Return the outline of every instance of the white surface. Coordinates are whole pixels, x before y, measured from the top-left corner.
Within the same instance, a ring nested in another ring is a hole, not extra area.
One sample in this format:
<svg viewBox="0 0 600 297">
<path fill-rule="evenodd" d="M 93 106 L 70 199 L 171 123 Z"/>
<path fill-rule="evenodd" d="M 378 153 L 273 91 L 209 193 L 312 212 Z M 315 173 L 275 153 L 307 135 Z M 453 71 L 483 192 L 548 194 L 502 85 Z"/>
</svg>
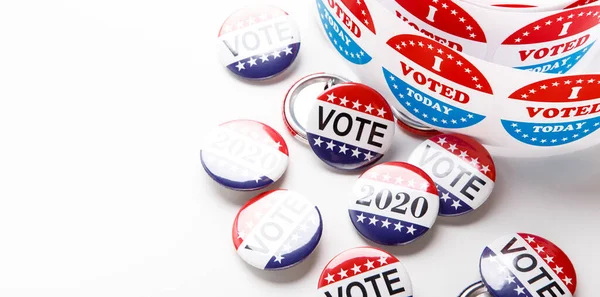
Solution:
<svg viewBox="0 0 600 297">
<path fill-rule="evenodd" d="M 346 212 L 347 199 L 357 175 L 332 171 L 286 131 L 280 117 L 282 96 L 294 80 L 312 72 L 328 71 L 354 78 L 320 33 L 310 1 L 273 1 L 296 17 L 302 33 L 302 51 L 293 68 L 274 81 L 255 84 L 240 81 L 219 65 L 213 43 L 222 21 L 234 9 L 248 1 L 141 1 L 127 0 L 65 1 L 2 1 L 0 13 L 0 296 L 88 297 L 183 296 L 315 296 L 317 280 L 323 266 L 335 255 L 346 249 L 367 244 L 352 227 Z M 553 240 L 571 256 L 578 273 L 578 296 L 594 296 L 600 260 L 597 256 L 600 201 L 596 188 L 600 173 L 599 147 L 572 155 L 540 160 L 496 159 L 498 179 L 492 198 L 472 215 L 438 220 L 428 235 L 405 247 L 385 248 L 400 258 L 410 272 L 416 297 L 454 296 L 478 277 L 478 257 L 484 245 L 507 233 L 517 231 L 532 232 Z M 324 217 L 324 236 L 315 254 L 298 266 L 282 272 L 263 272 L 244 264 L 234 251 L 230 228 L 239 207 L 255 193 L 237 193 L 219 187 L 205 174 L 198 157 L 204 134 L 213 126 L 233 118 L 255 118 L 271 125 L 283 134 L 290 148 L 290 166 L 283 180 L 272 187 L 291 188 L 306 195 L 319 206 Z M 419 141 L 400 132 L 384 161 L 405 160 Z"/>
</svg>

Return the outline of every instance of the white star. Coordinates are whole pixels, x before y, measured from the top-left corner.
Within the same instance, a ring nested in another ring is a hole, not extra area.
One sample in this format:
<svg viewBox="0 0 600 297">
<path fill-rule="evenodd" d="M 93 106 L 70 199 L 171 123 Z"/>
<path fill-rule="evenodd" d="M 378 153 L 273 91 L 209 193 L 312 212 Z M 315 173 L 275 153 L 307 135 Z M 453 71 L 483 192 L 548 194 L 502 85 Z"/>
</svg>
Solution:
<svg viewBox="0 0 600 297">
<path fill-rule="evenodd" d="M 413 233 L 417 230 L 414 227 L 414 225 L 410 225 L 412 226 L 407 227 L 407 234 L 409 234 L 409 233 L 413 235 L 415 234 Z"/>
<path fill-rule="evenodd" d="M 468 157 L 467 152 L 465 151 L 461 151 L 461 152 L 459 156 L 460 158 L 464 158 L 463 159 Z"/>
<path fill-rule="evenodd" d="M 336 145 L 332 142 L 334 141 L 332 140 L 329 142 L 325 144 L 327 144 L 327 148 L 325 149 L 329 149 L 333 151 L 333 149 Z"/>
<path fill-rule="evenodd" d="M 364 264 L 367 268 L 368 269 L 374 269 L 374 262 L 373 262 L 369 260 L 367 260 L 366 264 Z"/>
<path fill-rule="evenodd" d="M 284 252 L 290 252 L 291 250 L 291 245 L 289 243 L 285 243 L 287 244 L 284 244 L 282 248 Z"/>
<path fill-rule="evenodd" d="M 238 231 L 238 238 L 243 239 L 244 239 L 244 238 L 246 235 L 244 231 Z"/>
<path fill-rule="evenodd" d="M 316 142 L 312 145 L 318 146 L 320 147 L 322 142 L 323 142 L 320 138 L 319 136 L 318 138 L 313 140 Z"/>
<path fill-rule="evenodd" d="M 415 187 L 415 181 L 412 179 L 408 181 L 408 186 L 411 187 Z"/>
<path fill-rule="evenodd" d="M 355 263 L 354 266 L 351 270 L 354 272 L 354 275 L 361 273 L 360 266 L 357 266 Z"/>
<path fill-rule="evenodd" d="M 563 282 L 567 285 L 573 284 L 572 283 L 572 279 L 568 277 L 565 276 L 565 279 L 564 277 Z"/>
<path fill-rule="evenodd" d="M 340 278 L 344 279 L 342 278 L 347 277 L 347 270 L 341 269 L 339 273 L 336 274 L 340 275 Z"/>
<path fill-rule="evenodd" d="M 543 259 L 548 263 L 552 263 L 553 261 L 553 257 L 552 257 L 549 255 L 548 255 Z"/>
<path fill-rule="evenodd" d="M 380 221 L 374 216 L 371 218 L 369 218 L 370 222 L 369 223 L 370 226 L 371 224 L 376 226 L 377 221 Z"/>
<path fill-rule="evenodd" d="M 534 242 L 534 238 L 530 236 L 528 236 L 525 240 L 529 243 L 530 243 Z"/>
<path fill-rule="evenodd" d="M 389 222 L 387 218 L 386 219 L 385 221 L 382 221 L 382 226 L 380 227 L 384 228 L 388 228 L 388 227 L 391 223 Z"/>
<path fill-rule="evenodd" d="M 332 93 L 330 94 L 328 94 L 327 97 L 328 97 L 327 100 L 329 102 L 335 102 L 335 100 L 337 97 Z"/>
<path fill-rule="evenodd" d="M 365 217 L 366 218 L 362 213 L 358 216 L 357 217 L 357 222 L 364 222 Z"/>
<path fill-rule="evenodd" d="M 479 165 L 478 158 L 472 158 L 471 162 L 469 163 L 471 164 L 475 167 L 477 167 Z"/>
<path fill-rule="evenodd" d="M 386 174 L 383 175 L 382 178 L 384 181 L 389 181 L 391 177 L 390 175 L 386 173 Z"/>
<path fill-rule="evenodd" d="M 377 110 L 378 112 L 378 116 L 384 116 L 384 115 L 386 112 L 383 107 L 382 108 Z"/>
<path fill-rule="evenodd" d="M 439 198 L 445 201 L 443 202 L 447 202 L 447 200 L 452 199 L 449 196 L 449 192 L 445 192 L 441 195 L 443 196 Z"/>
<path fill-rule="evenodd" d="M 349 102 L 348 101 L 345 96 L 343 98 L 339 98 L 340 100 L 340 104 L 344 106 L 347 106 L 345 105 Z"/>
<path fill-rule="evenodd" d="M 346 153 L 346 152 L 348 149 L 344 143 L 342 147 L 341 145 L 339 148 L 340 149 L 339 153 L 347 154 Z"/>
<path fill-rule="evenodd" d="M 449 151 L 454 152 L 454 150 L 458 149 L 456 148 L 456 144 L 450 144 L 448 148 Z"/>
<path fill-rule="evenodd" d="M 508 284 L 515 283 L 516 283 L 515 281 L 515 277 L 511 276 L 512 275 L 508 275 L 506 278 L 506 279 L 508 283 Z"/>
<path fill-rule="evenodd" d="M 334 282 L 334 275 L 332 275 L 328 273 L 328 275 L 325 279 L 329 282 L 328 283 Z"/>
<path fill-rule="evenodd" d="M 481 171 L 485 174 L 487 174 L 490 170 L 488 165 L 484 165 L 486 166 L 482 166 Z"/>
<path fill-rule="evenodd" d="M 446 141 L 445 137 L 440 137 L 437 142 L 439 144 L 442 146 L 446 143 L 448 142 Z"/>
<path fill-rule="evenodd" d="M 421 190 L 427 190 L 429 186 L 429 183 L 427 182 L 423 182 L 420 187 Z"/>
<path fill-rule="evenodd" d="M 275 261 L 281 264 L 281 261 L 286 257 L 284 257 L 280 255 L 275 255 Z"/>
<path fill-rule="evenodd" d="M 280 57 L 280 52 L 281 51 L 277 50 L 272 53 L 272 54 L 274 58 L 276 58 Z"/>
<path fill-rule="evenodd" d="M 284 50 L 285 54 L 287 55 L 292 54 L 292 49 L 288 47 L 287 46 Z"/>
<path fill-rule="evenodd" d="M 368 106 L 365 106 L 365 111 L 369 113 L 372 113 L 370 112 L 374 109 L 371 105 L 370 103 Z"/>
<path fill-rule="evenodd" d="M 400 223 L 402 222 L 398 222 L 398 223 L 393 225 L 395 226 L 394 230 L 398 230 L 401 231 L 401 230 L 404 226 Z"/>
<path fill-rule="evenodd" d="M 398 176 L 395 180 L 395 182 L 396 184 L 400 184 L 404 181 L 402 177 L 400 176 Z"/>
<path fill-rule="evenodd" d="M 460 200 L 454 200 L 451 206 L 452 207 L 456 208 L 454 209 L 456 210 L 463 205 L 460 204 Z"/>
<path fill-rule="evenodd" d="M 250 67 L 254 65 L 258 65 L 256 63 L 257 60 L 256 59 L 252 57 L 252 59 L 251 57 L 248 61 Z"/>
<path fill-rule="evenodd" d="M 269 61 L 268 55 L 264 54 L 260 57 L 262 63 L 263 62 Z"/>
<path fill-rule="evenodd" d="M 525 294 L 524 291 L 524 287 L 517 286 L 517 287 L 518 288 L 514 289 L 518 294 L 518 295 Z"/>
<path fill-rule="evenodd" d="M 556 273 L 557 275 L 564 272 L 562 272 L 563 268 L 561 267 L 557 266 L 554 268 L 553 269 Z"/>
<path fill-rule="evenodd" d="M 367 152 L 364 157 L 364 160 L 370 161 L 373 157 L 370 153 L 371 152 Z"/>
<path fill-rule="evenodd" d="M 242 71 L 240 70 L 245 69 L 244 64 L 244 62 L 243 64 L 240 60 L 237 65 L 234 67 L 238 68 L 238 71 Z"/>
<path fill-rule="evenodd" d="M 539 245 L 534 249 L 539 253 L 543 253 L 544 251 L 544 247 Z"/>
<path fill-rule="evenodd" d="M 387 257 L 383 256 L 381 256 L 379 260 L 377 260 L 380 264 L 382 266 L 385 264 L 387 264 Z"/>
<path fill-rule="evenodd" d="M 359 109 L 359 107 L 363 104 L 360 104 L 358 100 L 354 102 L 353 103 L 353 108 L 357 109 L 358 111 Z"/>
<path fill-rule="evenodd" d="M 485 258 L 491 263 L 497 263 L 497 260 L 495 256 L 490 255 L 488 258 Z"/>
</svg>

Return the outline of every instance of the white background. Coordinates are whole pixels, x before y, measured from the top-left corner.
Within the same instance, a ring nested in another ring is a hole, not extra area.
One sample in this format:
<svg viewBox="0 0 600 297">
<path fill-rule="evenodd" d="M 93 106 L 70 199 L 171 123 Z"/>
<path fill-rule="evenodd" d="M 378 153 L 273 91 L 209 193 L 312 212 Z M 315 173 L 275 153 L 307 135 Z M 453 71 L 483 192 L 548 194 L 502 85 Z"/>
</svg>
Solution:
<svg viewBox="0 0 600 297">
<path fill-rule="evenodd" d="M 122 297 L 151 296 L 283 296 L 296 297 L 315 296 L 317 280 L 322 268 L 332 257 L 346 249 L 370 244 L 357 235 L 347 216 L 346 203 L 356 174 L 345 174 L 330 169 L 285 130 L 280 115 L 282 99 L 288 87 L 301 76 L 322 70 L 354 78 L 320 32 L 312 1 L 272 1 L 295 17 L 302 32 L 301 54 L 292 68 L 277 79 L 261 83 L 250 83 L 237 79 L 218 63 L 214 43 L 221 23 L 231 12 L 249 1 L 119 0 L 89 1 L 3 1 L 0 5 L 0 296 Z M 571 256 L 578 273 L 578 296 L 594 296 L 597 292 L 600 203 L 596 188 L 600 177 L 600 147 L 551 159 L 527 160 L 496 159 L 498 178 L 491 200 L 475 212 L 458 218 L 439 219 L 428 234 L 410 245 L 385 249 L 399 257 L 410 273 L 416 297 L 456 296 L 465 286 L 478 279 L 478 256 L 486 244 L 507 233 L 518 231 L 535 233 L 553 240 Z M 285 176 L 275 187 L 291 188 L 307 196 L 319 206 L 324 217 L 324 232 L 319 247 L 309 259 L 294 268 L 280 272 L 262 272 L 245 264 L 235 253 L 231 237 L 232 220 L 242 204 L 257 193 L 239 193 L 221 188 L 206 175 L 198 158 L 204 134 L 216 124 L 241 117 L 263 121 L 281 132 L 288 144 L 292 161 Z M 405 160 L 420 140 L 399 132 L 384 161 Z"/>
</svg>

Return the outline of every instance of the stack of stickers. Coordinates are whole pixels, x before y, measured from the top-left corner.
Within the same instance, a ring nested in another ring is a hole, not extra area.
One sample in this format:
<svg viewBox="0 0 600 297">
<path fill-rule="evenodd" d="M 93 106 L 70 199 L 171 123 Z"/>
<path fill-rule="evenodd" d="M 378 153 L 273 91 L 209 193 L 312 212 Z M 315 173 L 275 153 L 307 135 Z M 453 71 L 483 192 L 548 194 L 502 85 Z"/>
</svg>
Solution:
<svg viewBox="0 0 600 297">
<path fill-rule="evenodd" d="M 600 126 L 600 76 L 596 63 L 591 63 L 600 49 L 596 43 L 600 35 L 600 4 L 592 0 L 530 0 L 522 1 L 476 0 L 445 1 L 431 0 L 418 1 L 410 0 L 316 0 L 315 10 L 323 32 L 334 50 L 352 69 L 362 82 L 379 91 L 392 107 L 402 114 L 405 126 L 422 131 L 464 134 L 479 140 L 495 155 L 537 157 L 568 153 L 587 148 L 600 143 L 600 136 L 595 132 Z"/>
</svg>

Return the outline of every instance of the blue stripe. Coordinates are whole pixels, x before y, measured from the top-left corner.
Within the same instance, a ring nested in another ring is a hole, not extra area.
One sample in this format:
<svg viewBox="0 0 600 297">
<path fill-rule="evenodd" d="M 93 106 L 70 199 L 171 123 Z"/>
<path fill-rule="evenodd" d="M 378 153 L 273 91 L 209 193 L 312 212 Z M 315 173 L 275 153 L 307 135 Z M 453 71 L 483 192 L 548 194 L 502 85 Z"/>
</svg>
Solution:
<svg viewBox="0 0 600 297">
<path fill-rule="evenodd" d="M 436 187 L 437 187 L 440 199 L 440 204 L 439 215 L 444 216 L 455 216 L 464 214 L 469 212 L 473 210 L 472 208 L 461 199 L 456 196 L 452 193 L 443 187 L 436 183 Z M 452 205 L 455 201 L 459 201 L 461 207 L 453 207 Z M 445 192 L 450 198 L 445 201 L 441 198 Z"/>
<path fill-rule="evenodd" d="M 372 60 L 371 56 L 364 51 L 350 36 L 346 31 L 341 28 L 345 28 L 338 23 L 334 16 L 328 10 L 325 3 L 321 0 L 317 0 L 317 5 L 319 12 L 322 25 L 331 43 L 341 56 L 350 62 L 360 65 L 366 64 Z"/>
<path fill-rule="evenodd" d="M 469 127 L 482 121 L 486 117 L 448 104 L 442 101 L 427 95 L 397 77 L 384 67 L 382 67 L 387 84 L 389 88 L 399 103 L 409 112 L 423 122 L 433 126 L 456 129 Z"/>
<path fill-rule="evenodd" d="M 284 47 L 260 54 L 244 59 L 239 60 L 227 66 L 228 69 L 237 74 L 243 77 L 251 79 L 266 79 L 274 76 L 282 72 L 292 64 L 298 54 L 300 46 L 300 42 L 291 44 L 286 47 Z M 279 57 L 276 57 L 272 54 L 276 51 L 280 51 Z M 283 50 L 289 47 L 291 50 L 291 54 L 287 53 Z M 243 69 L 239 69 L 237 65 L 242 63 L 244 67 Z M 256 65 L 252 65 L 249 61 L 253 59 Z M 268 60 L 260 58 L 264 55 L 268 58 Z"/>
<path fill-rule="evenodd" d="M 376 243 L 384 245 L 401 245 L 410 243 L 422 235 L 429 230 L 429 228 L 412 223 L 361 211 L 349 210 L 349 215 L 352 222 L 362 236 Z M 408 233 L 408 227 L 411 227 L 415 229 L 413 233 Z M 383 222 L 387 220 L 390 224 L 385 228 Z M 361 214 L 364 218 L 362 222 L 358 219 Z M 371 219 L 374 218 L 373 222 L 372 224 Z"/>
<path fill-rule="evenodd" d="M 360 169 L 378 161 L 383 155 L 372 151 L 360 148 L 321 136 L 311 133 L 307 133 L 309 144 L 317 156 L 327 164 L 335 168 L 351 170 Z M 328 149 L 327 143 L 333 143 L 335 147 Z M 364 158 L 366 154 L 370 154 L 372 156 L 369 160 Z M 320 146 L 316 145 L 316 140 L 321 140 L 322 142 Z M 358 156 L 354 153 L 354 157 L 352 151 L 359 152 Z M 340 147 L 348 149 L 346 151 L 340 150 Z"/>
<path fill-rule="evenodd" d="M 590 48 L 594 45 L 595 41 L 594 42 L 574 53 L 554 60 L 538 64 L 518 67 L 513 68 L 535 72 L 549 73 L 562 74 L 567 72 L 573 67 L 588 53 Z"/>
<path fill-rule="evenodd" d="M 504 129 L 514 138 L 523 143 L 540 147 L 547 147 L 563 145 L 579 140 L 586 137 L 596 131 L 600 126 L 600 117 L 570 122 L 552 123 L 533 123 L 505 120 L 501 120 Z"/>
<path fill-rule="evenodd" d="M 205 151 L 201 151 L 200 156 L 203 167 L 209 176 L 218 183 L 230 189 L 244 191 L 251 191 L 263 188 L 273 183 L 273 180 L 265 176 L 260 175 L 255 172 L 239 166 L 231 162 L 211 153 Z M 247 171 L 246 175 L 242 174 L 246 169 Z M 236 167 L 239 170 L 231 170 Z"/>
</svg>

